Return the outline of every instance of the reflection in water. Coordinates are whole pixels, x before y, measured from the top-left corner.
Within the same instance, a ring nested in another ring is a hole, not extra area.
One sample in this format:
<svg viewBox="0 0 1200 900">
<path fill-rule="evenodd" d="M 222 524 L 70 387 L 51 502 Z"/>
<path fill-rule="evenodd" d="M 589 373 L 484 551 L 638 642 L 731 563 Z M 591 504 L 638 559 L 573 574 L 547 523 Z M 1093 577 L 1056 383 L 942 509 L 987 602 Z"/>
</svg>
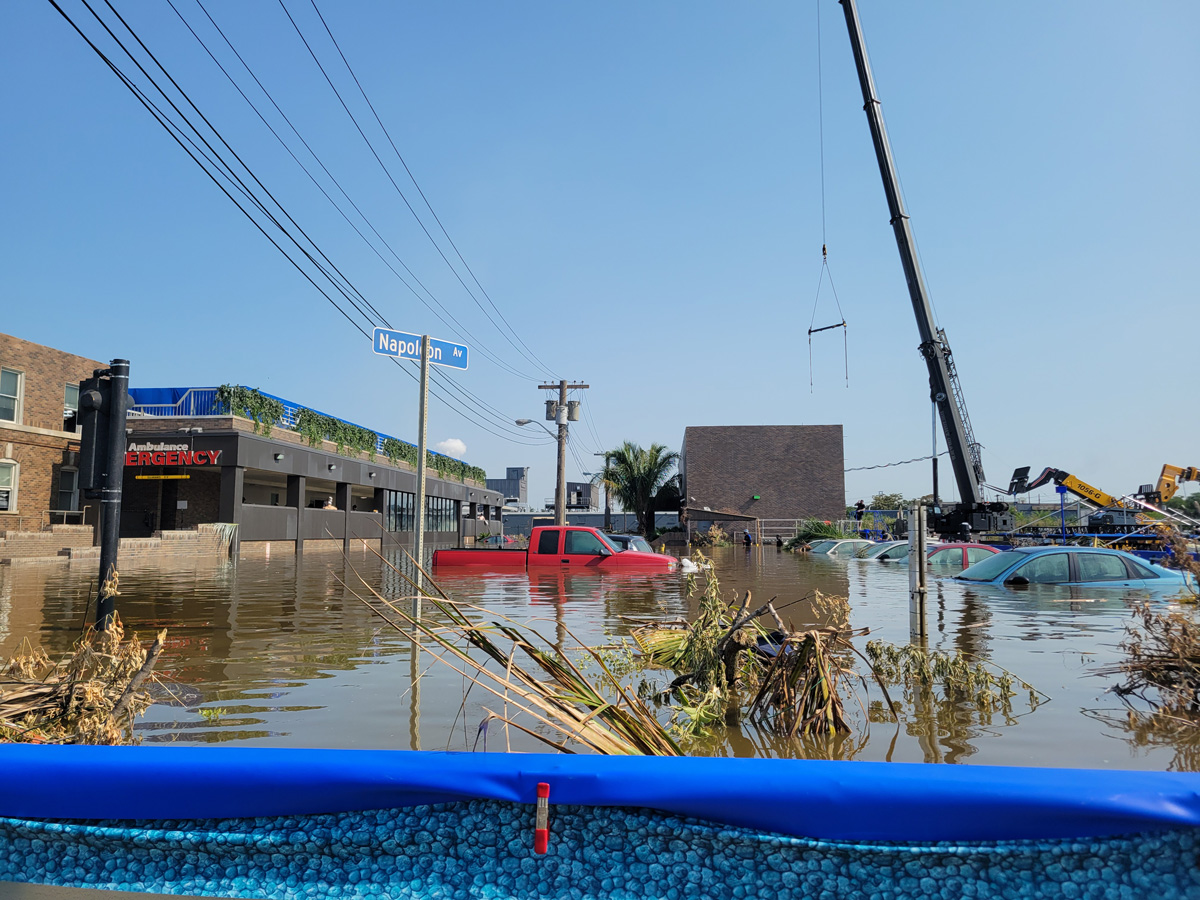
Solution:
<svg viewBox="0 0 1200 900">
<path fill-rule="evenodd" d="M 188 743 L 228 741 L 279 746 L 470 749 L 488 701 L 477 691 L 464 703 L 463 679 L 433 659 L 434 648 L 382 625 L 343 585 L 360 577 L 391 601 L 412 598 L 412 567 L 395 548 L 384 553 L 395 569 L 359 547 L 346 560 L 337 552 L 309 549 L 301 560 L 282 554 L 230 563 L 170 560 L 170 570 L 135 561 L 123 566 L 119 611 L 130 631 L 170 630 L 159 671 L 170 674 L 178 700 L 152 707 L 139 729 L 146 740 Z M 881 699 L 877 686 L 867 685 L 860 704 L 847 695 L 846 712 L 856 717 L 854 734 L 834 741 L 789 742 L 746 725 L 719 744 L 698 749 L 730 755 L 795 756 L 1089 767 L 1196 768 L 1197 757 L 1156 728 L 1129 733 L 1129 742 L 1111 740 L 1118 732 L 1085 710 L 1101 709 L 1124 717 L 1103 680 L 1087 676 L 1091 667 L 1115 661 L 1126 617 L 1125 592 L 1048 588 L 1018 592 L 935 579 L 931 584 L 929 648 L 987 658 L 1055 698 L 1032 714 L 987 716 L 970 704 L 917 695 L 901 729 L 870 705 Z M 559 571 L 483 573 L 449 570 L 434 573 L 450 597 L 529 624 L 569 654 L 574 637 L 596 646 L 629 634 L 626 617 L 691 617 L 696 611 L 680 576 L 585 574 Z M 828 623 L 831 612 L 797 600 L 814 590 L 847 598 L 850 624 L 901 646 L 908 641 L 907 572 L 866 560 L 840 560 L 777 552 L 774 547 L 729 547 L 711 552 L 722 588 L 730 598 L 749 589 L 762 601 L 774 596 L 784 618 L 797 627 Z M 0 567 L 0 656 L 8 657 L 26 636 L 56 655 L 68 650 L 86 621 L 93 567 L 64 564 Z M 513 731 L 513 750 L 539 750 L 545 747 Z"/>
</svg>

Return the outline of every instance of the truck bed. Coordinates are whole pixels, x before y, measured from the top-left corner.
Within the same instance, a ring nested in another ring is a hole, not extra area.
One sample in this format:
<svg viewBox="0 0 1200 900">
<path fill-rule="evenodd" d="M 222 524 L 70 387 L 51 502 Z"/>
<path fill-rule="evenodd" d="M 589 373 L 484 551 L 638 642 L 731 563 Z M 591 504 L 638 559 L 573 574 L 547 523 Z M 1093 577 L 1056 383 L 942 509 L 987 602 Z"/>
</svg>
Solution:
<svg viewBox="0 0 1200 900">
<path fill-rule="evenodd" d="M 527 551 L 523 549 L 438 549 L 433 555 L 432 564 L 434 568 L 441 566 L 452 566 L 456 567 L 467 566 L 484 567 L 496 569 L 525 569 L 527 562 Z"/>
</svg>

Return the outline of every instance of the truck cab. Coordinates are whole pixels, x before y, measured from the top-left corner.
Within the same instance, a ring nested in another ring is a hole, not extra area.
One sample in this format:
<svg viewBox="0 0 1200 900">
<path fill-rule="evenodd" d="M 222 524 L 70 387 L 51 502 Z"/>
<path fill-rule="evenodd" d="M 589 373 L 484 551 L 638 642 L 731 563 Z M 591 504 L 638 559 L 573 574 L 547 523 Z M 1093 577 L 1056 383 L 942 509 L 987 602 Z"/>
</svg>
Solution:
<svg viewBox="0 0 1200 900">
<path fill-rule="evenodd" d="M 678 562 L 671 556 L 634 550 L 621 550 L 610 543 L 601 532 L 594 528 L 579 526 L 543 526 L 534 529 L 530 539 L 527 563 L 530 568 L 550 566 L 557 568 L 609 571 L 618 570 L 642 570 L 675 571 Z"/>
</svg>

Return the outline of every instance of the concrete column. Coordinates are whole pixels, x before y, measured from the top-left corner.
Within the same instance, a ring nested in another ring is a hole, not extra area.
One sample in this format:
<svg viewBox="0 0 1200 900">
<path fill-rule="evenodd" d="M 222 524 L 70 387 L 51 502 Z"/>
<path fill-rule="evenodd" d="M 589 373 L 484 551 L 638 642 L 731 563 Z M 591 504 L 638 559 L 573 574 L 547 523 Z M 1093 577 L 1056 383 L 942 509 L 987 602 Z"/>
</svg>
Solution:
<svg viewBox="0 0 1200 900">
<path fill-rule="evenodd" d="M 336 484 L 335 501 L 337 508 L 344 513 L 343 522 L 343 551 L 348 554 L 350 547 L 350 541 L 351 527 L 350 523 L 351 503 L 351 485 L 347 482 L 340 482 Z"/>
<path fill-rule="evenodd" d="M 221 476 L 218 521 L 226 523 L 231 523 L 240 526 L 244 485 L 244 467 L 236 466 L 224 466 L 220 468 Z M 240 548 L 240 534 L 235 533 L 231 551 L 233 558 L 237 558 Z"/>
<path fill-rule="evenodd" d="M 287 484 L 286 505 L 296 510 L 296 531 L 295 551 L 297 555 L 301 554 L 304 540 L 303 535 L 303 522 L 305 514 L 306 500 L 306 477 L 302 475 L 287 475 Z"/>
<path fill-rule="evenodd" d="M 381 488 L 374 489 L 373 504 L 373 510 L 381 515 L 381 526 L 379 548 L 381 552 L 388 545 L 387 522 L 386 504 L 387 500 L 387 489 Z"/>
</svg>

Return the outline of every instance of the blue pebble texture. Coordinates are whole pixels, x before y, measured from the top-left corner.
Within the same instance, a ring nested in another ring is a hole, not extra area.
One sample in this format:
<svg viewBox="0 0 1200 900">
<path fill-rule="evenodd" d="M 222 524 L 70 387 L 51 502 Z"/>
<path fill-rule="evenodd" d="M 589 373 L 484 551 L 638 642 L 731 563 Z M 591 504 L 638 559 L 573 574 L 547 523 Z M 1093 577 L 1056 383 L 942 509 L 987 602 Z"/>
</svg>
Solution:
<svg viewBox="0 0 1200 900">
<path fill-rule="evenodd" d="M 1091 900 L 1200 898 L 1200 829 L 1190 827 L 1118 837 L 1014 841 L 901 843 L 814 840 L 727 826 L 641 809 L 552 805 L 548 854 L 534 854 L 534 807 L 489 799 L 403 808 L 297 816 L 176 821 L 128 821 L 0 819 L 0 880 L 181 895 L 247 898 L 597 898 L 815 898 L 1075 898 Z"/>
</svg>

